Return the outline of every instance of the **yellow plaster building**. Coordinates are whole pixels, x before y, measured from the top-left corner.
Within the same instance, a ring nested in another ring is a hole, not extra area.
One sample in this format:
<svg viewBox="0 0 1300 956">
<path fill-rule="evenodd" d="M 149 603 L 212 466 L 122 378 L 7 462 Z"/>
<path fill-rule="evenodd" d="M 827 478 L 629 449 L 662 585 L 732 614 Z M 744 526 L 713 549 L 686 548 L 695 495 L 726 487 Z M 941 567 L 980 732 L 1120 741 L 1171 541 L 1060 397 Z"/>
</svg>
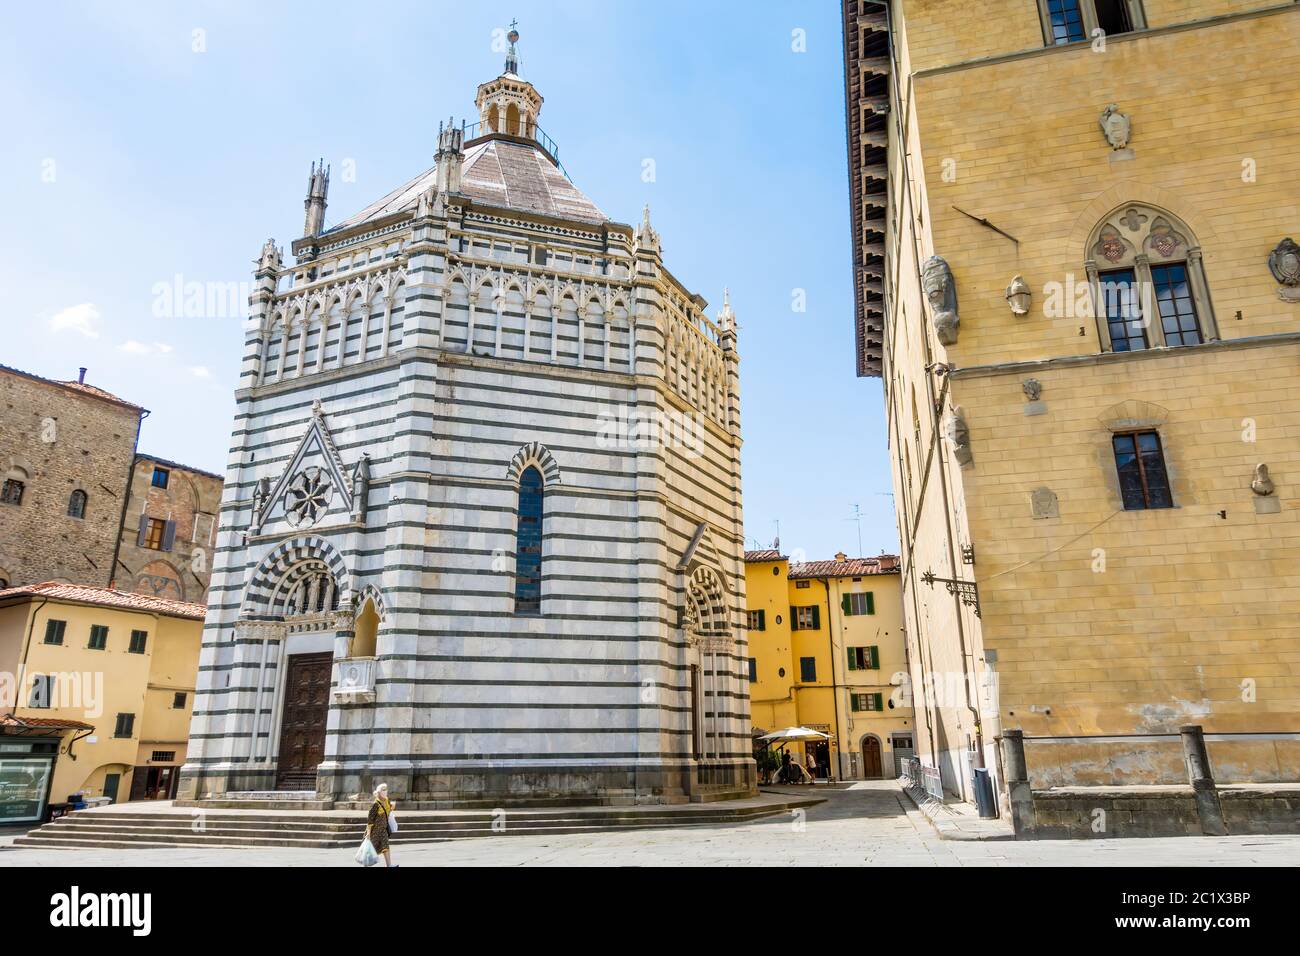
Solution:
<svg viewBox="0 0 1300 956">
<path fill-rule="evenodd" d="M 1175 734 L 1181 725 L 1202 724 L 1220 781 L 1295 779 L 1300 750 L 1300 246 L 1300 115 L 1300 5 L 1272 0 L 893 0 L 844 0 L 859 374 L 883 377 L 902 554 L 902 584 L 923 758 L 951 793 L 969 797 L 972 767 L 986 765 L 998 779 L 1002 729 L 1023 729 L 1034 784 L 1184 783 Z"/>
<path fill-rule="evenodd" d="M 0 673 L 18 676 L 4 684 L 0 713 L 0 822 L 19 822 L 44 814 L 45 803 L 63 803 L 72 792 L 114 799 L 166 799 L 173 796 L 186 751 L 205 610 L 204 606 L 98 587 L 49 583 L 0 590 Z"/>
<path fill-rule="evenodd" d="M 792 745 L 801 758 L 812 748 L 820 778 L 830 774 L 836 779 L 866 779 L 897 776 L 903 759 L 913 755 L 915 745 L 899 586 L 898 564 L 896 556 L 851 559 L 841 553 L 833 560 L 790 564 L 788 557 L 775 550 L 746 551 L 746 587 L 751 713 L 756 733 L 800 725 L 831 735 L 828 744 Z"/>
</svg>

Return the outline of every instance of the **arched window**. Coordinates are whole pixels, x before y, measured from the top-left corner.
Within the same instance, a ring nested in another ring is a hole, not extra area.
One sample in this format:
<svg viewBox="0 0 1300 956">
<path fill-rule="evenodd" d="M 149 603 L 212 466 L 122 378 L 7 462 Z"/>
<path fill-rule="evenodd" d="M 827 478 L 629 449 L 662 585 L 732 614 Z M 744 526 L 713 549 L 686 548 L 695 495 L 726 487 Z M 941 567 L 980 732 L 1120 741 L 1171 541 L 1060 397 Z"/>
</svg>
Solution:
<svg viewBox="0 0 1300 956">
<path fill-rule="evenodd" d="M 4 481 L 2 490 L 0 490 L 0 502 L 13 505 L 21 505 L 25 487 L 24 483 L 17 479 L 10 478 Z"/>
<path fill-rule="evenodd" d="M 1128 351 L 1202 344 L 1219 338 L 1199 246 L 1187 225 L 1168 212 L 1140 204 L 1127 204 L 1116 209 L 1096 226 L 1088 242 L 1086 265 L 1102 351 Z"/>
<path fill-rule="evenodd" d="M 67 514 L 72 517 L 80 519 L 84 519 L 87 505 L 87 493 L 79 489 L 73 491 L 70 497 L 68 505 Z"/>
<path fill-rule="evenodd" d="M 515 596 L 515 614 L 540 614 L 543 513 L 543 478 L 538 468 L 530 464 L 521 474 L 519 484 L 518 516 L 516 547 Z"/>
</svg>

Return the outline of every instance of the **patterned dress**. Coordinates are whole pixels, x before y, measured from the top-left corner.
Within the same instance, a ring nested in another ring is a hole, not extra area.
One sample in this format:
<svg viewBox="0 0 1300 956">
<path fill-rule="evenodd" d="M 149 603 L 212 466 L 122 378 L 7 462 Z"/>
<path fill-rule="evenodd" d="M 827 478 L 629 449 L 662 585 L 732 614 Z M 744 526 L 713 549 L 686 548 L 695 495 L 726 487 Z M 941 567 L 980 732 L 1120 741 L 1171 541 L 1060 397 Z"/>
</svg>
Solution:
<svg viewBox="0 0 1300 956">
<path fill-rule="evenodd" d="M 368 818 L 368 836 L 376 852 L 381 853 L 389 848 L 389 840 L 388 817 L 389 805 L 376 799 L 369 811 Z"/>
</svg>

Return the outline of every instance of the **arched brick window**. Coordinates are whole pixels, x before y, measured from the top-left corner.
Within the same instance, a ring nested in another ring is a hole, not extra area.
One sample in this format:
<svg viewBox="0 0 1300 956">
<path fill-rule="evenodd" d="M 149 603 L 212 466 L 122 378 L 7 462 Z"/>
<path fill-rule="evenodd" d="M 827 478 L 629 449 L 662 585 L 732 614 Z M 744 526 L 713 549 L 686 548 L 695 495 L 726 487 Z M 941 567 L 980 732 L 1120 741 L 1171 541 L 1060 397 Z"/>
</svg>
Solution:
<svg viewBox="0 0 1300 956">
<path fill-rule="evenodd" d="M 67 514 L 72 517 L 80 519 L 85 519 L 86 509 L 88 499 L 87 494 L 82 490 L 78 489 L 73 491 L 70 497 L 68 505 Z"/>
</svg>

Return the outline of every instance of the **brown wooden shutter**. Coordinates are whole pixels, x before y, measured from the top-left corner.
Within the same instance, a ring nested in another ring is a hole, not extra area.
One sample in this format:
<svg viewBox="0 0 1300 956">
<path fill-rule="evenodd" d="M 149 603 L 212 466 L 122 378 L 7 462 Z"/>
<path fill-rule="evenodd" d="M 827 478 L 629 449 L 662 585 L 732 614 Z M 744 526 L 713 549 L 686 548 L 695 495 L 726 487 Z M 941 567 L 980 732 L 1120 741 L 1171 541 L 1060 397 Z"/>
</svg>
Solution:
<svg viewBox="0 0 1300 956">
<path fill-rule="evenodd" d="M 162 545 L 162 551 L 170 551 L 173 549 L 176 533 L 176 525 L 175 521 L 165 521 Z"/>
</svg>

